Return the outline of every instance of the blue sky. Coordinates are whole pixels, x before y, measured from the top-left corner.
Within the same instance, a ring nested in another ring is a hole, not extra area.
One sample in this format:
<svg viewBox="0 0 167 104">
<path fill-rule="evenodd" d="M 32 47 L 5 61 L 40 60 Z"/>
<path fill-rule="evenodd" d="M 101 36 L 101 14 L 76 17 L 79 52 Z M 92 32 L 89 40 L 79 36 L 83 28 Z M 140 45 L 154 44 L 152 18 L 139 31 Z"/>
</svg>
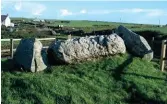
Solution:
<svg viewBox="0 0 167 104">
<path fill-rule="evenodd" d="M 153 24 L 159 24 L 159 19 L 161 24 L 167 24 L 167 1 L 137 1 L 85 1 L 32 1 L 16 0 L 18 1 L 10 0 L 11 1 L 2 0 L 1 5 L 1 14 L 7 14 L 7 13 L 12 17 L 19 17 L 36 18 L 34 17 L 45 19 L 56 19 L 77 20 L 96 20 L 101 21 L 122 22 L 132 23 Z"/>
</svg>

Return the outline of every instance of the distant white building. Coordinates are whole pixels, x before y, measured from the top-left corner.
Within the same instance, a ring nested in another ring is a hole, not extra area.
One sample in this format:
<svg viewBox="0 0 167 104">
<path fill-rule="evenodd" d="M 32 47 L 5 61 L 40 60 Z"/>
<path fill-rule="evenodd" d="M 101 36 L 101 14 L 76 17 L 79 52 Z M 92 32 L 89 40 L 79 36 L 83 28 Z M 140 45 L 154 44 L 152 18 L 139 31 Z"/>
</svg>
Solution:
<svg viewBox="0 0 167 104">
<path fill-rule="evenodd" d="M 63 27 L 63 25 L 58 25 L 58 27 Z"/>
<path fill-rule="evenodd" d="M 40 19 L 36 18 L 32 21 L 36 22 L 40 22 Z"/>
<path fill-rule="evenodd" d="M 37 22 L 45 22 L 45 20 L 36 18 L 32 21 Z"/>
<path fill-rule="evenodd" d="M 13 27 L 14 27 L 14 23 L 11 23 L 10 26 Z"/>
<path fill-rule="evenodd" d="M 1 15 L 1 25 L 3 25 L 7 27 L 9 26 L 14 27 L 14 23 L 11 23 L 11 20 L 8 14 L 6 15 Z"/>
<path fill-rule="evenodd" d="M 46 21 L 42 19 L 41 21 L 40 19 L 40 22 L 44 22 Z"/>
</svg>

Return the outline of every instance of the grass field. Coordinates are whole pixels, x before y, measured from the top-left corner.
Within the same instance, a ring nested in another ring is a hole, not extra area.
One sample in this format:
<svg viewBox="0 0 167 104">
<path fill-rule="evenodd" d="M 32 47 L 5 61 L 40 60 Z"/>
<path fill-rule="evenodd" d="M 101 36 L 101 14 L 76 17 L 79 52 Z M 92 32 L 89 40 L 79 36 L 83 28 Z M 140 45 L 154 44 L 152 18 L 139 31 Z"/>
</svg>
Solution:
<svg viewBox="0 0 167 104">
<path fill-rule="evenodd" d="M 5 104 L 58 104 L 113 104 L 136 103 L 165 104 L 167 101 L 167 73 L 162 73 L 159 69 L 159 65 L 153 62 L 148 62 L 139 58 L 133 57 L 127 54 L 121 55 L 112 56 L 94 61 L 90 61 L 68 65 L 63 65 L 53 66 L 49 68 L 43 72 L 34 73 L 14 71 L 11 64 L 9 60 L 1 60 L 2 68 L 2 103 Z"/>
<path fill-rule="evenodd" d="M 163 27 L 158 27 L 158 25 L 152 25 L 142 24 L 138 24 L 122 23 L 111 22 L 95 21 L 76 21 L 72 20 L 74 21 L 70 21 L 70 23 L 60 23 L 60 21 L 54 22 L 48 25 L 54 26 L 58 24 L 63 25 L 68 27 L 72 27 L 81 28 L 81 29 L 83 28 L 84 30 L 89 32 L 90 29 L 90 31 L 95 30 L 95 31 L 98 30 L 111 29 L 116 28 L 120 25 L 122 25 L 130 29 L 137 31 L 149 30 L 154 31 L 158 31 L 164 34 L 165 35 L 167 35 L 167 26 Z"/>
<path fill-rule="evenodd" d="M 165 35 L 167 35 L 167 26 L 162 27 L 158 27 L 158 25 L 145 24 L 141 24 L 127 23 L 112 22 L 102 21 L 97 21 L 81 20 L 63 20 L 49 19 L 51 20 L 47 19 L 46 20 L 46 21 L 50 21 L 50 23 L 45 23 L 46 26 L 55 26 L 62 25 L 66 27 L 72 27 L 82 29 L 87 32 L 90 32 L 94 30 L 97 31 L 95 30 L 100 30 L 111 29 L 116 28 L 120 25 L 122 25 L 128 28 L 136 31 L 149 30 L 154 31 L 158 31 L 164 34 Z M 12 18 L 13 22 L 15 20 L 21 20 L 30 21 L 34 19 L 30 18 L 32 19 L 26 18 Z M 60 21 L 69 21 L 69 23 L 63 23 Z"/>
</svg>

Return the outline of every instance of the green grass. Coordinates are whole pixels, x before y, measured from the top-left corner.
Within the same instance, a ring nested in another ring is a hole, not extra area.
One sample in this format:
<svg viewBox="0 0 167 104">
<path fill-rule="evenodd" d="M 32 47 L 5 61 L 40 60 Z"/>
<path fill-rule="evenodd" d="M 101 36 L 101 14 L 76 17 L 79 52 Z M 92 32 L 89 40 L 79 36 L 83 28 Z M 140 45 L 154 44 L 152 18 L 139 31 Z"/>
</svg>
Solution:
<svg viewBox="0 0 167 104">
<path fill-rule="evenodd" d="M 94 61 L 88 61 L 81 63 L 66 65 L 53 66 L 47 70 L 43 72 L 34 73 L 13 71 L 12 65 L 6 60 L 1 60 L 2 68 L 3 71 L 2 76 L 2 102 L 5 104 L 13 103 L 11 104 L 40 104 L 70 104 L 105 104 L 140 103 L 159 103 L 163 104 L 167 102 L 167 73 L 163 73 L 159 71 L 159 65 L 153 62 L 148 62 L 139 58 L 129 56 L 128 53 L 124 55 L 118 55 L 111 57 L 104 58 Z"/>
</svg>

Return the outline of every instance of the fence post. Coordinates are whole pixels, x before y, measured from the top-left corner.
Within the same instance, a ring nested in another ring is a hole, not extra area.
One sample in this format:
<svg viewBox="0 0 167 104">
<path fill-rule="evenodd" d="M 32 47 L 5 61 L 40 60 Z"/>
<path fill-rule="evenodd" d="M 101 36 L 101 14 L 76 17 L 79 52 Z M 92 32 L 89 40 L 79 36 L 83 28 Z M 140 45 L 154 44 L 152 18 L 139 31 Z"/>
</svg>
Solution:
<svg viewBox="0 0 167 104">
<path fill-rule="evenodd" d="M 164 40 L 163 39 L 162 44 L 161 48 L 162 47 L 161 49 L 161 53 L 160 66 L 161 71 L 164 71 L 164 68 L 165 60 L 164 60 L 166 52 L 166 40 Z"/>
<path fill-rule="evenodd" d="M 13 60 L 13 39 L 10 39 L 10 55 Z"/>
</svg>

